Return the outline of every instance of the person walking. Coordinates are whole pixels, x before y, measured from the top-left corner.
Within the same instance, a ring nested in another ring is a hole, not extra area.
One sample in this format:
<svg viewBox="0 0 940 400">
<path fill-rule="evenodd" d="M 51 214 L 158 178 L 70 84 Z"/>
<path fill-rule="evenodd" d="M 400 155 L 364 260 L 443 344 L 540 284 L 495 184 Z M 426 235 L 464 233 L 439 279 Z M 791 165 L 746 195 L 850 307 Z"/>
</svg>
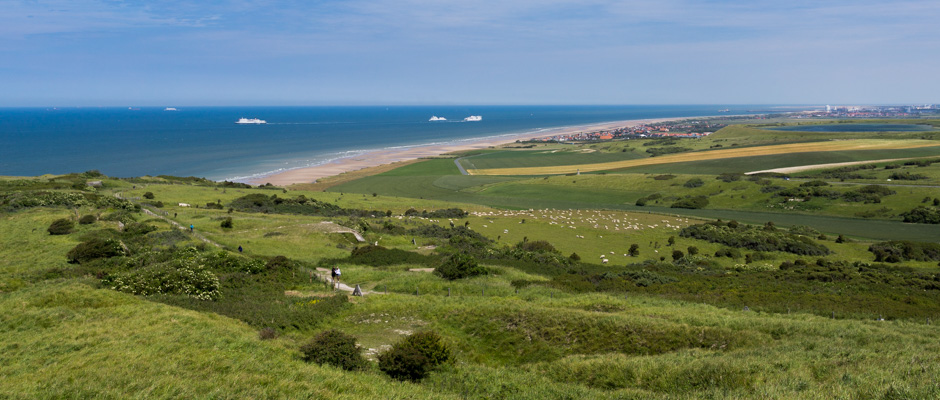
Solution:
<svg viewBox="0 0 940 400">
<path fill-rule="evenodd" d="M 241 245 L 239 245 L 238 250 L 241 254 L 243 251 L 243 249 Z"/>
<path fill-rule="evenodd" d="M 194 231 L 194 226 L 192 223 L 190 226 L 191 233 L 195 232 Z"/>
<path fill-rule="evenodd" d="M 340 276 L 339 268 L 335 266 L 331 267 L 331 272 L 332 282 L 334 290 L 335 290 L 337 285 L 339 274 Z"/>
</svg>

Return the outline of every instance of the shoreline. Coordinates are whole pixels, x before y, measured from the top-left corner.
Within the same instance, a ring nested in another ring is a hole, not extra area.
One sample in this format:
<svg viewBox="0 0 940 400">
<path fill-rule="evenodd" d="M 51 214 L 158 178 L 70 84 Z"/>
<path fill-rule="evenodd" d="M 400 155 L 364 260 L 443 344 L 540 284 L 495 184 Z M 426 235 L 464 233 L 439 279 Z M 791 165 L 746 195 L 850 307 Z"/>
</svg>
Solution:
<svg viewBox="0 0 940 400">
<path fill-rule="evenodd" d="M 285 186 L 302 183 L 314 183 L 319 179 L 357 170 L 404 161 L 437 156 L 451 152 L 481 149 L 513 143 L 519 140 L 530 140 L 588 131 L 609 130 L 640 125 L 700 118 L 711 118 L 723 116 L 690 116 L 684 117 L 655 118 L 613 121 L 542 129 L 538 131 L 514 134 L 498 135 L 460 141 L 454 143 L 417 145 L 367 151 L 354 155 L 335 159 L 319 165 L 296 168 L 241 180 L 238 181 L 255 185 L 271 184 L 277 186 Z"/>
</svg>

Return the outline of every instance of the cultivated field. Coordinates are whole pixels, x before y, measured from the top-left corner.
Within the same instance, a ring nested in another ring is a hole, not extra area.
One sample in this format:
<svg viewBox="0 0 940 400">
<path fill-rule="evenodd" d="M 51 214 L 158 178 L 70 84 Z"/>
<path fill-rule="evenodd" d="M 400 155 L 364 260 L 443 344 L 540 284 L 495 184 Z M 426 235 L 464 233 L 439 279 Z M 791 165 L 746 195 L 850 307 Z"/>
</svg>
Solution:
<svg viewBox="0 0 940 400">
<path fill-rule="evenodd" d="M 886 149 L 897 150 L 931 147 L 940 151 L 940 146 L 934 141 L 912 139 L 906 140 L 884 140 L 864 139 L 862 140 L 818 142 L 774 145 L 713 150 L 674 154 L 648 158 L 608 162 L 558 166 L 477 169 L 467 170 L 474 175 L 551 175 L 614 170 L 633 167 L 698 161 L 785 154 L 845 151 L 882 150 Z"/>
</svg>

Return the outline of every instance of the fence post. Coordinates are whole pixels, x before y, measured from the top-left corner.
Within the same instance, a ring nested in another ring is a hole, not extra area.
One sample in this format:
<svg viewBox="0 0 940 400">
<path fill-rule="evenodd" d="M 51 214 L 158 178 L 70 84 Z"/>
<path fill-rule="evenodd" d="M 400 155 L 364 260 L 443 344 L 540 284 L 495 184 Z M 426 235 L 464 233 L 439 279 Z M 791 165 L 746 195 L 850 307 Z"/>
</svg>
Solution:
<svg viewBox="0 0 940 400">
<path fill-rule="evenodd" d="M 448 291 L 447 296 L 448 297 L 452 296 L 451 295 L 451 289 L 449 286 L 447 290 Z"/>
</svg>

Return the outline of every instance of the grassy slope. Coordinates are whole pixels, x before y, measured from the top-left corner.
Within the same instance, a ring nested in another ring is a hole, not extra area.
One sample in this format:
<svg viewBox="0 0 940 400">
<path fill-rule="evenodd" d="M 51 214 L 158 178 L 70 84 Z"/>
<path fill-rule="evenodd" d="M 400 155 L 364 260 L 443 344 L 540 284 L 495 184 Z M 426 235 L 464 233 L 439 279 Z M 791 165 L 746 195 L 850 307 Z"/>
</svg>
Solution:
<svg viewBox="0 0 940 400">
<path fill-rule="evenodd" d="M 36 209 L 2 215 L 3 244 L 28 239 L 30 257 L 14 258 L 15 248 L 3 245 L 5 267 L 0 275 L 9 282 L 14 275 L 25 282 L 0 294 L 0 331 L 4 335 L 0 372 L 4 377 L 2 396 L 29 398 L 94 397 L 203 398 L 269 397 L 364 398 L 642 398 L 755 397 L 796 398 L 867 397 L 896 394 L 904 397 L 927 398 L 937 394 L 931 383 L 937 367 L 936 332 L 924 325 L 907 322 L 833 321 L 801 314 L 785 315 L 734 311 L 637 295 L 573 294 L 535 285 L 516 292 L 510 281 L 543 281 L 544 276 L 494 265 L 495 275 L 450 283 L 427 273 L 407 272 L 408 265 L 384 268 L 344 265 L 346 278 L 376 289 L 387 287 L 392 294 L 369 296 L 321 324 L 355 334 L 364 348 L 379 348 L 418 328 L 438 329 L 458 351 L 459 363 L 436 374 L 420 385 L 394 383 L 375 371 L 351 374 L 300 362 L 296 345 L 315 332 L 294 331 L 274 341 L 260 341 L 254 328 L 227 318 L 175 308 L 93 286 L 93 278 L 49 279 L 37 273 L 50 268 L 69 268 L 61 256 L 82 235 L 50 236 L 43 229 L 53 218 L 73 214 L 67 210 Z M 640 258 L 656 257 L 646 242 L 666 240 L 684 220 L 647 214 L 633 215 L 611 212 L 512 212 L 481 209 L 468 220 L 475 229 L 510 244 L 525 237 L 550 240 L 565 252 L 578 251 L 586 257 L 618 249 L 633 240 L 643 243 Z M 281 228 L 286 220 L 301 226 L 319 218 L 236 214 L 236 227 L 283 232 L 284 236 L 255 239 L 248 253 L 267 254 L 284 250 L 277 242 L 307 235 L 301 231 Z M 252 192 L 185 186 L 154 185 L 130 191 L 151 190 L 161 199 L 185 198 L 203 200 Z M 224 232 L 208 223 L 216 216 L 227 215 L 224 211 L 176 208 L 180 222 L 201 221 L 200 229 L 211 238 L 226 240 L 248 234 L 243 231 Z M 397 198 L 344 195 L 344 202 L 391 206 L 401 202 Z M 621 236 L 601 227 L 615 220 L 646 227 Z M 680 238 L 676 246 L 699 245 L 705 253 L 718 247 Z M 298 256 L 310 261 L 333 253 L 297 251 Z M 865 244 L 829 245 L 847 255 Z M 408 248 L 405 238 L 386 238 L 402 248 Z M 308 194 L 336 198 L 336 193 Z M 567 225 L 553 224 L 565 216 Z"/>
<path fill-rule="evenodd" d="M 76 281 L 44 284 L 2 295 L 0 301 L 0 331 L 3 335 L 3 350 L 0 354 L 0 375 L 4 376 L 0 396 L 12 398 L 304 398 L 410 398 L 431 396 L 424 388 L 393 383 L 373 373 L 347 373 L 302 362 L 295 351 L 283 342 L 261 342 L 255 331 L 242 324 L 219 316 L 178 309 L 104 289 L 93 289 Z"/>
</svg>

